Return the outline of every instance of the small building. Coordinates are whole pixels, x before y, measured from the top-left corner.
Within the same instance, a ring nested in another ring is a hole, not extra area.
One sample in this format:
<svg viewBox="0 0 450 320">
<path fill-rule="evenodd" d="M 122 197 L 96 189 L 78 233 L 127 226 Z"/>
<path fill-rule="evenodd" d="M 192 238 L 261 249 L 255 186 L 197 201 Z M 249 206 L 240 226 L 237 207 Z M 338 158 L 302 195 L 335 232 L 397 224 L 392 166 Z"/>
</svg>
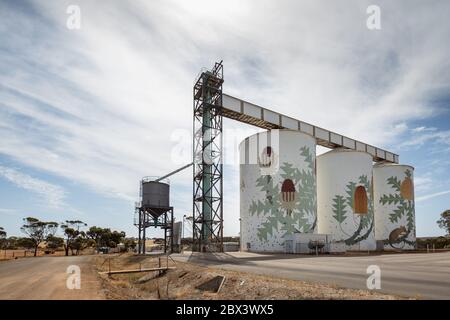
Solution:
<svg viewBox="0 0 450 320">
<path fill-rule="evenodd" d="M 239 242 L 224 242 L 223 245 L 223 251 L 226 252 L 236 252 L 240 250 Z"/>
</svg>

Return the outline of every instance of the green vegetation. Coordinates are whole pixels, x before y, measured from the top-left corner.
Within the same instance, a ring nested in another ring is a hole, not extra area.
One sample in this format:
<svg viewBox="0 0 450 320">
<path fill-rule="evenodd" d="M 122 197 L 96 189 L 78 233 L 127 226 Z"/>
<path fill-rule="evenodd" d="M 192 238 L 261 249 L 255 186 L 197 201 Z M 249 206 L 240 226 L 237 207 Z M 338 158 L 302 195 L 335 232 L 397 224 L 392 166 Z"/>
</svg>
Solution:
<svg viewBox="0 0 450 320">
<path fill-rule="evenodd" d="M 63 245 L 64 245 L 65 255 L 68 256 L 70 248 L 72 255 L 74 255 L 74 249 L 77 255 L 83 247 L 88 246 L 86 234 L 82 231 L 80 229 L 87 226 L 87 224 L 79 220 L 67 220 L 60 225 L 63 230 L 65 238 Z"/>
<path fill-rule="evenodd" d="M 417 245 L 418 249 L 446 249 L 450 249 L 450 237 L 439 236 L 441 237 L 425 238 L 417 238 Z"/>
<path fill-rule="evenodd" d="M 33 217 L 28 217 L 23 219 L 23 224 L 20 229 L 27 237 L 18 237 L 12 236 L 7 239 L 7 234 L 3 227 L 0 227 L 0 249 L 8 250 L 27 249 L 25 250 L 34 249 L 34 256 L 37 256 L 38 248 L 46 248 L 46 253 L 64 249 L 66 256 L 70 255 L 77 255 L 83 250 L 87 248 L 96 248 L 97 250 L 101 247 L 115 248 L 122 242 L 125 250 L 133 249 L 137 246 L 134 238 L 125 238 L 126 234 L 122 231 L 113 231 L 109 228 L 102 228 L 94 226 L 86 230 L 87 224 L 79 220 L 67 220 L 60 224 L 53 222 L 45 222 Z M 59 227 L 62 231 L 63 237 L 55 235 Z"/>
<path fill-rule="evenodd" d="M 446 232 L 448 237 L 449 235 L 450 237 L 450 210 L 445 210 L 445 211 L 441 213 L 441 217 L 440 218 L 437 222 L 440 228 L 444 229 Z"/>
<path fill-rule="evenodd" d="M 125 232 L 112 231 L 108 228 L 104 228 L 93 226 L 86 232 L 86 236 L 93 241 L 95 245 L 97 250 L 101 247 L 108 247 L 113 248 L 117 247 L 117 245 L 123 241 L 126 235 Z"/>
<path fill-rule="evenodd" d="M 7 234 L 3 227 L 0 227 L 0 249 L 3 249 L 5 245 L 6 241 L 6 238 Z"/>
<path fill-rule="evenodd" d="M 64 240 L 63 238 L 52 235 L 51 235 L 47 238 L 46 243 L 46 245 L 47 249 L 56 250 L 64 245 Z"/>
<path fill-rule="evenodd" d="M 53 236 L 56 232 L 58 227 L 58 223 L 54 222 L 43 222 L 36 218 L 28 217 L 23 219 L 24 223 L 22 227 L 21 226 L 21 231 L 26 234 L 33 244 L 34 252 L 34 256 L 36 256 L 39 245 L 46 240 L 49 236 Z"/>
</svg>

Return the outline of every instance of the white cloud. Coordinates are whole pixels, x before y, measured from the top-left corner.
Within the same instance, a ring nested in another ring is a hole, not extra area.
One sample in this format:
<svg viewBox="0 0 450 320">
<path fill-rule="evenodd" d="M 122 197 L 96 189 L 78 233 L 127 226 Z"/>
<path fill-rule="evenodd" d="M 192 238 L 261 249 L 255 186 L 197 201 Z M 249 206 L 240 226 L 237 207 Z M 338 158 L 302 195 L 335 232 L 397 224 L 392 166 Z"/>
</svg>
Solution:
<svg viewBox="0 0 450 320">
<path fill-rule="evenodd" d="M 415 129 L 411 130 L 411 136 L 405 141 L 400 144 L 400 147 L 406 149 L 410 148 L 415 149 L 419 148 L 426 144 L 432 145 L 430 144 L 438 145 L 441 149 L 446 146 L 450 146 L 450 130 L 438 130 L 435 128 L 429 128 L 421 127 L 419 131 Z"/>
<path fill-rule="evenodd" d="M 416 198 L 416 202 L 420 202 L 424 201 L 437 197 L 448 194 L 450 194 L 450 190 L 445 190 L 447 191 L 443 191 L 430 194 L 422 196 Z"/>
<path fill-rule="evenodd" d="M 437 129 L 433 127 L 429 127 L 421 126 L 422 127 L 417 127 L 413 129 L 412 128 L 412 132 L 417 132 L 432 131 L 436 131 Z"/>
<path fill-rule="evenodd" d="M 433 180 L 431 174 L 427 172 L 426 174 L 422 176 L 418 176 L 414 177 L 415 191 L 426 191 L 432 189 L 434 186 Z"/>
<path fill-rule="evenodd" d="M 37 194 L 45 200 L 47 205 L 52 208 L 58 208 L 64 204 L 65 192 L 63 188 L 59 186 L 30 176 L 22 173 L 14 169 L 2 166 L 0 166 L 0 176 L 15 184 L 18 187 L 32 192 Z M 6 213 L 11 212 L 11 210 L 1 210 Z"/>
<path fill-rule="evenodd" d="M 10 215 L 14 215 L 16 212 L 16 210 L 14 209 L 0 208 L 0 214 Z"/>
<path fill-rule="evenodd" d="M 345 4 L 326 1 L 231 1 L 221 2 L 201 1 L 111 1 L 107 2 L 77 1 L 82 13 L 81 30 L 71 31 L 66 28 L 66 8 L 72 1 L 33 2 L 28 11 L 0 4 L 0 47 L 5 49 L 0 52 L 0 152 L 23 164 L 61 176 L 106 195 L 132 201 L 138 195 L 138 180 L 145 175 L 161 175 L 181 165 L 171 161 L 171 150 L 178 142 L 171 139 L 176 130 L 192 130 L 192 83 L 201 66 L 210 67 L 216 59 L 225 59 L 225 92 L 341 133 L 385 148 L 396 146 L 407 129 L 409 121 L 426 118 L 438 112 L 434 106 L 425 102 L 432 93 L 450 86 L 448 46 L 442 39 L 450 38 L 447 13 L 450 3 L 438 2 L 431 5 L 420 2 L 381 2 L 382 30 L 376 32 L 366 29 L 366 11 L 369 1 L 350 1 Z M 230 170 L 225 211 L 230 213 L 235 224 L 226 226 L 236 231 L 238 188 L 237 172 Z M 177 187 L 190 188 L 191 183 L 189 170 L 173 178 Z M 186 199 L 180 211 L 192 211 Z M 435 138 L 419 137 L 418 145 Z M 228 120 L 226 128 L 242 128 Z M 418 133 L 437 134 L 426 130 L 417 130 Z M 191 147 L 187 138 L 187 150 Z M 35 10 L 37 15 L 29 16 Z"/>
</svg>

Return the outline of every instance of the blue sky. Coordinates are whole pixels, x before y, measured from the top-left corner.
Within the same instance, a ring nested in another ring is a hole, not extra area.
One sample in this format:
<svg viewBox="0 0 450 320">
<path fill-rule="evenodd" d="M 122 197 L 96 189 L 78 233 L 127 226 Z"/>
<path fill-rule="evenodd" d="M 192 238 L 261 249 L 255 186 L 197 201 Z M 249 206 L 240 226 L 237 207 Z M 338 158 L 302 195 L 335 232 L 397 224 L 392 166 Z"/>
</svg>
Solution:
<svg viewBox="0 0 450 320">
<path fill-rule="evenodd" d="M 445 233 L 436 226 L 439 213 L 450 207 L 450 49 L 450 23 L 446 14 L 450 8 L 448 1 L 297 1 L 158 1 L 36 1 L 1 1 L 0 9 L 0 225 L 11 235 L 19 235 L 22 218 L 29 216 L 60 222 L 67 219 L 81 219 L 89 224 L 123 230 L 136 236 L 133 220 L 133 204 L 137 199 L 139 178 L 148 175 L 161 175 L 189 162 L 193 81 L 201 67 L 209 67 L 217 60 L 225 60 L 225 92 L 399 154 L 401 163 L 415 166 L 417 236 L 435 236 Z M 230 164 L 225 166 L 225 235 L 237 235 L 239 226 L 238 166 Z M 188 170 L 172 178 L 172 202 L 178 219 L 191 212 L 191 179 Z M 226 152 L 233 155 L 240 140 L 258 130 L 227 120 Z M 366 9 L 372 3 L 381 7 L 381 30 L 368 30 Z M 66 27 L 68 5 L 79 5 L 81 12 L 81 30 L 71 30 Z"/>
</svg>

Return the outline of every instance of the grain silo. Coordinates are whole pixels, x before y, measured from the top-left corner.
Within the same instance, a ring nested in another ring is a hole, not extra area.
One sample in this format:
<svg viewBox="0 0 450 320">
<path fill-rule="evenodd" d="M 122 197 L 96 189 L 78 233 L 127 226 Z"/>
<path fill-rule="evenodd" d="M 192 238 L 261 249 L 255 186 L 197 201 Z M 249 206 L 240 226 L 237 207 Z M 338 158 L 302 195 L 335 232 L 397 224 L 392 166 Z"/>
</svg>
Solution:
<svg viewBox="0 0 450 320">
<path fill-rule="evenodd" d="M 375 231 L 375 237 L 377 241 L 377 249 L 382 250 L 411 250 L 416 248 L 415 215 L 414 190 L 413 175 L 414 168 L 408 165 L 404 165 L 385 163 L 380 163 L 373 166 L 374 186 Z"/>
<path fill-rule="evenodd" d="M 372 197 L 372 157 L 369 153 L 340 148 L 328 152 L 317 157 L 317 197 L 318 233 L 323 234 L 330 234 L 332 239 L 331 251 L 358 250 L 375 250 L 374 223 L 374 217 Z"/>
<path fill-rule="evenodd" d="M 285 252 L 285 237 L 300 233 L 313 233 L 316 227 L 316 192 L 315 159 L 316 142 L 314 138 L 307 134 L 292 130 L 273 130 L 253 135 L 245 139 L 240 145 L 240 208 L 241 250 L 275 252 Z"/>
</svg>

